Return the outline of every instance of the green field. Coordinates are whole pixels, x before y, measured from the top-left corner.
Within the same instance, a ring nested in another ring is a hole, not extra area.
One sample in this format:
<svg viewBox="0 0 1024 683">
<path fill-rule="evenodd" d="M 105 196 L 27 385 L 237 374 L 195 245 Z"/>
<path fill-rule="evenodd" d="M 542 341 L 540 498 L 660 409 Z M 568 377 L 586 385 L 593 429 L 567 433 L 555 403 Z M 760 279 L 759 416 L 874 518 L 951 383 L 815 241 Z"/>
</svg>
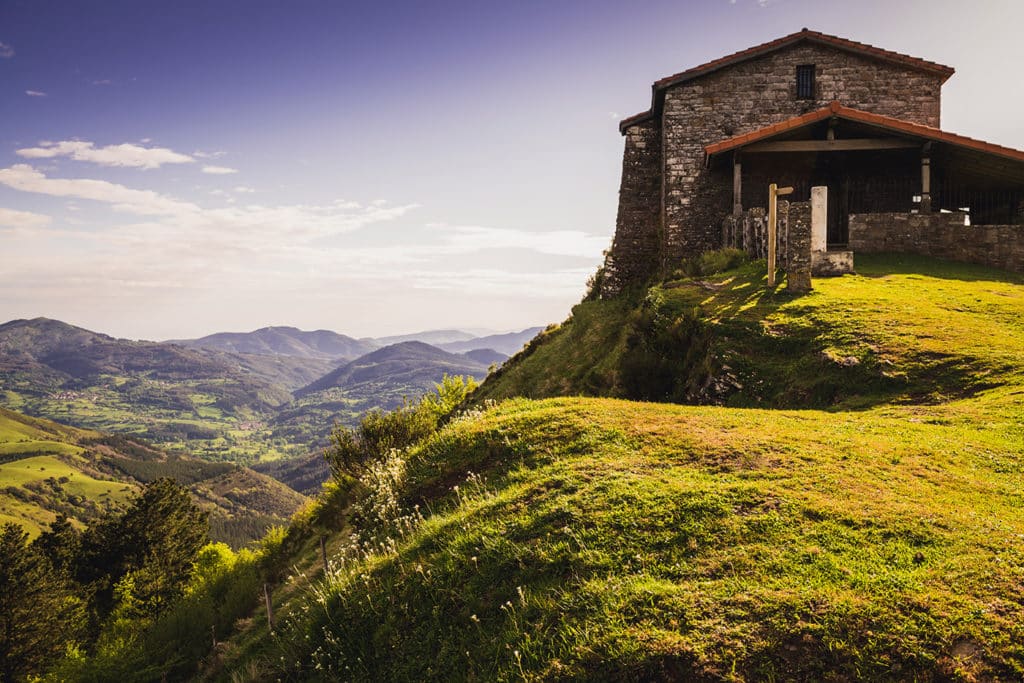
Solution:
<svg viewBox="0 0 1024 683">
<path fill-rule="evenodd" d="M 294 529 L 300 544 L 287 561 L 295 576 L 275 592 L 286 626 L 271 640 L 257 617 L 243 626 L 226 669 L 297 680 L 892 680 L 1020 680 L 1024 672 L 1024 347 L 1024 286 L 1019 277 L 984 269 L 917 259 L 859 259 L 857 276 L 816 280 L 814 294 L 798 298 L 764 292 L 757 264 L 715 278 L 667 282 L 628 301 L 590 302 L 577 307 L 572 319 L 534 345 L 481 391 L 486 396 L 620 390 L 619 363 L 638 306 L 670 319 L 698 305 L 714 379 L 727 374 L 726 389 L 710 396 L 724 405 L 684 406 L 598 398 L 511 399 L 457 420 L 388 468 L 388 476 L 364 478 L 362 510 L 392 510 L 376 523 L 364 512 L 348 518 L 367 545 L 351 546 L 348 529 L 331 540 L 336 570 L 319 580 L 317 533 Z M 320 503 L 326 510 L 345 505 L 354 489 L 342 487 Z"/>
<path fill-rule="evenodd" d="M 189 487 L 200 505 L 210 511 L 213 537 L 239 547 L 263 535 L 270 526 L 283 523 L 304 501 L 304 497 L 270 478 L 228 463 L 213 463 L 171 456 L 145 445 L 127 441 L 120 437 L 107 437 L 98 432 L 78 429 L 0 409 L 0 522 L 17 522 L 34 538 L 54 520 L 59 512 L 79 526 L 85 525 L 109 508 L 123 504 L 145 483 L 159 477 L 170 477 Z"/>
</svg>

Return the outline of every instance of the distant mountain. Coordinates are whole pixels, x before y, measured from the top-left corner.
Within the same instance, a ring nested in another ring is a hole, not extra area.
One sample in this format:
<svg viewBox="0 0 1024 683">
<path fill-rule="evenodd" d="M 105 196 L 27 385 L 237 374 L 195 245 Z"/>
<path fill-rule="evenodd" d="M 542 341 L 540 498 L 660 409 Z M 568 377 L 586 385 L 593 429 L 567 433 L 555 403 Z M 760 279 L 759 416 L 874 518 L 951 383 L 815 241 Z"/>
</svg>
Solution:
<svg viewBox="0 0 1024 683">
<path fill-rule="evenodd" d="M 448 330 L 430 330 L 409 334 L 380 337 L 373 339 L 379 347 L 388 346 L 409 341 L 416 341 L 435 346 L 449 343 L 473 340 L 477 335 L 467 331 L 450 329 Z"/>
<path fill-rule="evenodd" d="M 14 320 L 0 326 L 0 406 L 86 428 L 135 434 L 178 452 L 192 452 L 219 459 L 246 459 L 265 453 L 282 454 L 292 446 L 272 444 L 265 425 L 270 413 L 292 399 L 291 392 L 312 382 L 336 364 L 326 359 L 228 353 L 210 349 L 193 349 L 174 344 L 117 339 L 52 319 Z"/>
<path fill-rule="evenodd" d="M 460 354 L 469 358 L 479 363 L 489 366 L 492 364 L 501 364 L 510 357 L 508 354 L 501 353 L 489 348 L 484 348 L 480 349 L 476 349 Z"/>
<path fill-rule="evenodd" d="M 404 399 L 415 400 L 435 387 L 446 374 L 468 376 L 481 380 L 487 375 L 489 363 L 483 363 L 463 355 L 453 354 L 421 342 L 411 341 L 392 345 L 372 352 L 343 365 L 294 393 L 296 400 L 279 408 L 269 424 L 272 439 L 293 443 L 304 443 L 319 450 L 327 445 L 327 438 L 333 425 L 355 426 L 363 414 L 373 409 L 390 410 L 401 405 Z M 326 472 L 315 463 L 306 462 L 296 470 L 287 465 L 282 467 L 259 467 L 302 492 Z"/>
<path fill-rule="evenodd" d="M 207 349 L 189 349 L 176 344 L 119 339 L 47 318 L 37 318 L 30 320 L 15 320 L 0 325 L 0 372 L 18 370 L 43 372 L 51 381 L 94 378 L 105 375 L 126 375 L 143 374 L 152 379 L 172 381 L 233 378 L 242 375 L 263 385 L 280 385 L 288 389 L 308 383 L 311 374 L 315 376 L 328 362 L 321 359 L 290 359 L 249 354 L 226 353 Z"/>
<path fill-rule="evenodd" d="M 218 333 L 192 340 L 173 340 L 166 342 L 193 348 L 205 348 L 234 353 L 265 355 L 277 355 L 335 360 L 342 359 L 353 359 L 371 351 L 381 345 L 369 340 L 360 340 L 327 330 L 303 331 L 293 327 L 266 327 L 251 332 L 243 333 Z"/>
<path fill-rule="evenodd" d="M 419 341 L 406 341 L 376 350 L 340 367 L 308 385 L 294 392 L 296 397 L 300 398 L 316 392 L 334 388 L 350 390 L 360 387 L 381 386 L 408 388 L 412 390 L 419 389 L 418 393 L 432 389 L 434 384 L 440 381 L 444 374 L 455 375 L 468 375 L 483 379 L 487 373 L 487 366 L 470 358 L 452 353 Z"/>
<path fill-rule="evenodd" d="M 270 526 L 283 524 L 305 501 L 304 496 L 270 477 L 230 463 L 214 463 L 170 455 L 146 443 L 121 436 L 74 428 L 0 408 L 0 480 L 5 486 L 0 492 L 0 522 L 12 521 L 22 525 L 32 536 L 42 530 L 59 512 L 86 525 L 106 510 L 124 502 L 143 485 L 159 477 L 170 477 L 190 489 L 198 504 L 209 511 L 212 537 L 237 547 L 262 537 Z"/>
<path fill-rule="evenodd" d="M 453 353 L 462 353 L 478 349 L 491 349 L 511 356 L 518 352 L 525 344 L 542 331 L 543 327 L 533 327 L 517 332 L 485 336 L 470 339 L 438 344 L 440 348 Z"/>
</svg>

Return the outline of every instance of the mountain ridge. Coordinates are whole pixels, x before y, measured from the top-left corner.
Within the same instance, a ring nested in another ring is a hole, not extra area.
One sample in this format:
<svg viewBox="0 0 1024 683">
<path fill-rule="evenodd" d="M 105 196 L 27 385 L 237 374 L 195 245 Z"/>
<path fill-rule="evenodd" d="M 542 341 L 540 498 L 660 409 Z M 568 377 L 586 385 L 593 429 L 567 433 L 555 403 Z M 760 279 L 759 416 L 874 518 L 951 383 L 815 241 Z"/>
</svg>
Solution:
<svg viewBox="0 0 1024 683">
<path fill-rule="evenodd" d="M 477 376 L 486 375 L 487 367 L 471 358 L 452 353 L 420 341 L 404 341 L 375 350 L 341 366 L 306 386 L 294 391 L 297 399 L 313 393 L 337 387 L 344 388 L 378 379 L 385 373 L 413 373 L 417 378 L 426 374 L 432 375 L 423 388 L 428 391 L 436 381 L 437 368 L 442 368 L 446 373 Z M 429 363 L 428 367 L 409 367 L 412 362 Z"/>
</svg>

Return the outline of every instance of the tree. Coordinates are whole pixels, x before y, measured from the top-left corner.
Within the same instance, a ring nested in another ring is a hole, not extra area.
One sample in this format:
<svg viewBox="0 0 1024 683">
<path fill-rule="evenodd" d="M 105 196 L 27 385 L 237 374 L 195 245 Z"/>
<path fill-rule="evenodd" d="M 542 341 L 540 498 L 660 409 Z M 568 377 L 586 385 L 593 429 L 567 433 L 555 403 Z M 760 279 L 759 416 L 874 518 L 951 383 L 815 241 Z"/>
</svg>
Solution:
<svg viewBox="0 0 1024 683">
<path fill-rule="evenodd" d="M 80 583 L 93 587 L 96 595 L 95 609 L 98 620 L 104 619 L 114 608 L 114 587 L 131 572 L 133 582 L 133 598 L 148 615 L 155 615 L 171 600 L 179 594 L 190 577 L 192 565 L 199 551 L 209 540 L 208 514 L 197 507 L 186 489 L 172 480 L 162 478 L 152 481 L 122 514 L 108 517 L 88 529 L 83 537 L 78 576 Z"/>
<path fill-rule="evenodd" d="M 41 534 L 33 543 L 33 547 L 46 557 L 54 568 L 65 577 L 70 577 L 74 576 L 80 554 L 82 534 L 73 526 L 65 515 L 58 514 L 56 520 L 50 524 L 50 530 Z"/>
<path fill-rule="evenodd" d="M 84 624 L 84 603 L 72 593 L 64 576 L 54 568 L 42 553 L 28 543 L 28 535 L 18 524 L 6 523 L 0 530 L 0 683 L 12 683 L 33 674 L 42 673 L 45 666 L 53 662 L 80 633 Z"/>
</svg>

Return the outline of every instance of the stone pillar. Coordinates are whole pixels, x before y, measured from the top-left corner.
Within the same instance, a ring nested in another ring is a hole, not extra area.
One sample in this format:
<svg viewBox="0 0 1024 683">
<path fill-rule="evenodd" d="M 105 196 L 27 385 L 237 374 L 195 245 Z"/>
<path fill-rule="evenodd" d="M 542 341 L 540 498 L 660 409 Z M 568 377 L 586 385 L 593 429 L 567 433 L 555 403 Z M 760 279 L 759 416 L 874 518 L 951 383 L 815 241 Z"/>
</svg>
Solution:
<svg viewBox="0 0 1024 683">
<path fill-rule="evenodd" d="M 921 183 L 922 189 L 921 196 L 921 200 L 919 208 L 920 213 L 926 214 L 931 212 L 930 159 L 928 155 L 923 155 L 921 159 Z"/>
<path fill-rule="evenodd" d="M 779 200 L 777 204 L 777 245 L 776 249 L 778 265 L 785 270 L 788 269 L 788 261 L 789 257 L 788 244 L 789 237 L 788 232 L 788 217 L 790 202 L 787 200 Z"/>
<path fill-rule="evenodd" d="M 787 225 L 788 230 L 787 251 L 787 292 L 798 294 L 809 292 L 811 287 L 812 216 L 813 198 L 812 203 L 800 202 L 792 202 L 789 206 Z"/>
<path fill-rule="evenodd" d="M 811 227 L 811 239 L 810 248 L 812 252 L 823 252 L 827 251 L 828 203 L 828 188 L 824 186 L 811 187 L 810 217 Z"/>
</svg>

